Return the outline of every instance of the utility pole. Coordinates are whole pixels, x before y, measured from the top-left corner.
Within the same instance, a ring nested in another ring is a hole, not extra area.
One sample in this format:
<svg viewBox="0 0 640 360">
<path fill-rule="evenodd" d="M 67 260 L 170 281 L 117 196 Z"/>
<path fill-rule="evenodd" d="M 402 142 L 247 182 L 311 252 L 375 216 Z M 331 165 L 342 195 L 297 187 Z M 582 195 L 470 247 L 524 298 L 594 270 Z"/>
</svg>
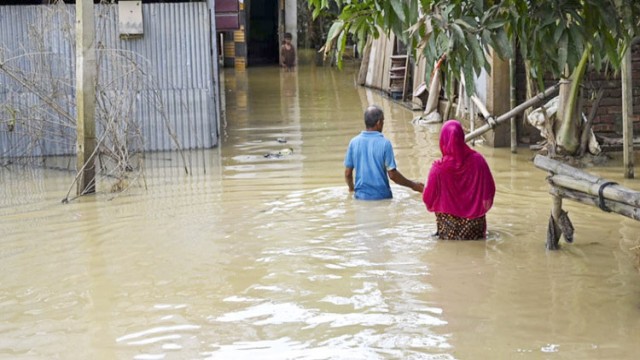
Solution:
<svg viewBox="0 0 640 360">
<path fill-rule="evenodd" d="M 76 65 L 77 147 L 77 171 L 79 172 L 77 180 L 77 196 L 95 192 L 95 164 L 96 134 L 95 117 L 96 71 L 95 37 L 94 10 L 93 0 L 76 0 Z"/>
</svg>

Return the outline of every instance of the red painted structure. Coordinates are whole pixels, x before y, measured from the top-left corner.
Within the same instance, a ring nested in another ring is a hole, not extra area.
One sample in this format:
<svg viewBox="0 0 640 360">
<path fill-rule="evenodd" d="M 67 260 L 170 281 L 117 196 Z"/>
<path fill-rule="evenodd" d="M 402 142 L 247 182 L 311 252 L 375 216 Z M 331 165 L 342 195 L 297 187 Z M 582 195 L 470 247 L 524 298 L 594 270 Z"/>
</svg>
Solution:
<svg viewBox="0 0 640 360">
<path fill-rule="evenodd" d="M 216 27 L 217 31 L 230 31 L 239 29 L 240 27 L 239 10 L 240 12 L 239 0 L 215 0 Z"/>
</svg>

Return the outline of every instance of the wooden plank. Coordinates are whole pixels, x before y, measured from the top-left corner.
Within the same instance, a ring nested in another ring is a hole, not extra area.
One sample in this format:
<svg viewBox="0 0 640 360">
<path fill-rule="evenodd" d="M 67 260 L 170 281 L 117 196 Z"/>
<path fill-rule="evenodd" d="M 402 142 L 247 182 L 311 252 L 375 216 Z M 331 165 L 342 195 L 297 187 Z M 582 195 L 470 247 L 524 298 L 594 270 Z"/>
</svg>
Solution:
<svg viewBox="0 0 640 360">
<path fill-rule="evenodd" d="M 380 38 L 372 40 L 371 47 L 369 59 L 369 64 L 365 80 L 366 80 L 365 85 L 369 87 L 374 87 L 373 83 L 374 84 L 376 64 L 379 60 L 378 55 L 378 50 L 380 46 L 381 42 Z"/>
<path fill-rule="evenodd" d="M 371 57 L 372 37 L 370 35 L 367 39 L 366 44 L 363 50 L 362 54 L 362 58 L 359 72 L 358 77 L 358 85 L 362 86 L 366 84 L 366 78 L 369 66 L 369 62 Z"/>
<path fill-rule="evenodd" d="M 404 70 L 405 68 L 404 75 L 403 85 L 402 92 L 402 101 L 405 101 L 406 97 L 407 88 L 408 82 L 408 74 L 409 72 L 405 69 L 408 69 L 410 58 L 410 48 L 407 49 L 407 54 L 406 56 Z"/>
<path fill-rule="evenodd" d="M 421 99 L 415 96 L 415 91 L 425 82 L 425 87 L 429 85 L 426 82 L 425 74 L 426 62 L 425 57 L 421 55 L 418 55 L 418 58 L 414 66 L 413 86 L 412 89 L 413 94 L 412 101 L 415 107 L 423 108 L 426 104 L 421 101 Z"/>
<path fill-rule="evenodd" d="M 385 36 L 384 47 L 384 52 L 381 59 L 382 63 L 380 80 L 380 84 L 379 88 L 383 90 L 388 93 L 389 91 L 389 70 L 391 67 L 391 55 L 393 55 L 393 45 L 395 41 L 396 37 L 393 33 L 388 37 Z"/>
</svg>

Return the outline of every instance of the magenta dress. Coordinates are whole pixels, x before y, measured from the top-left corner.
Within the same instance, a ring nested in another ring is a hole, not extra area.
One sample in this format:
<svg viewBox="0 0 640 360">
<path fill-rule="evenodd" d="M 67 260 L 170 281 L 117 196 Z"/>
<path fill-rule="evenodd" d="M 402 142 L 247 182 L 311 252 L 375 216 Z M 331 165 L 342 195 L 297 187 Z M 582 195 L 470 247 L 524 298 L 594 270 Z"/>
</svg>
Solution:
<svg viewBox="0 0 640 360">
<path fill-rule="evenodd" d="M 460 123 L 456 120 L 449 120 L 442 126 L 439 142 L 442 158 L 435 161 L 430 170 L 423 195 L 423 200 L 428 211 L 436 213 L 436 217 L 439 239 L 480 239 L 486 237 L 486 214 L 492 206 L 495 193 L 495 183 L 488 165 L 481 154 L 471 149 L 464 141 L 464 131 Z"/>
</svg>

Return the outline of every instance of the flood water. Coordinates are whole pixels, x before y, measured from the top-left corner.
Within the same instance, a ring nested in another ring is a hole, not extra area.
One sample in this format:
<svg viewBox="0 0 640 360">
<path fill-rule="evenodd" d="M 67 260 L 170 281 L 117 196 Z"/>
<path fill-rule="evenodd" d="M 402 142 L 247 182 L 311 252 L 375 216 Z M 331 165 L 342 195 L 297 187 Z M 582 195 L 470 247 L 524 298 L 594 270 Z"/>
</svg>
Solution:
<svg viewBox="0 0 640 360">
<path fill-rule="evenodd" d="M 419 194 L 392 184 L 393 200 L 364 202 L 352 200 L 344 183 L 342 162 L 349 139 L 363 129 L 362 112 L 370 102 L 382 106 L 386 115 L 384 132 L 394 145 L 398 169 L 409 178 L 425 181 L 431 162 L 438 157 L 438 125 L 423 127 L 410 123 L 415 114 L 373 91 L 354 85 L 353 69 L 338 70 L 304 65 L 291 74 L 276 68 L 250 68 L 245 72 L 225 71 L 226 116 L 219 148 L 192 153 L 192 175 L 182 173 L 170 154 L 158 154 L 147 173 L 147 189 L 139 184 L 118 197 L 105 191 L 61 205 L 73 178 L 69 172 L 16 167 L 0 168 L 0 359 L 602 359 L 636 359 L 640 351 L 640 275 L 632 248 L 640 242 L 640 222 L 576 203 L 564 201 L 575 228 L 575 242 L 550 253 L 544 247 L 551 204 L 544 172 L 532 166 L 532 153 L 524 147 L 512 155 L 509 150 L 475 146 L 487 159 L 498 186 L 494 207 L 488 215 L 489 240 L 469 242 L 435 240 L 435 217 L 426 211 Z M 621 160 L 590 171 L 639 190 L 638 180 L 622 180 Z M 283 156 L 264 157 L 288 149 Z"/>
</svg>

